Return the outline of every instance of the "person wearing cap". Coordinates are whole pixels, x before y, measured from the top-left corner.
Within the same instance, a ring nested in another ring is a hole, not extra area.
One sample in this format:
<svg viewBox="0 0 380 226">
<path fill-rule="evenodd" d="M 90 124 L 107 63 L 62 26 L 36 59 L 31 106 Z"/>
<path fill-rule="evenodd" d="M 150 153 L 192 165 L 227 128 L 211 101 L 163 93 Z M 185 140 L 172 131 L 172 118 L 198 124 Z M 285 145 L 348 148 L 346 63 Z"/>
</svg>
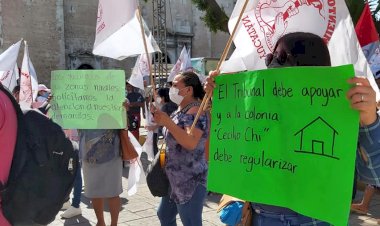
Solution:
<svg viewBox="0 0 380 226">
<path fill-rule="evenodd" d="M 46 87 L 47 86 L 43 84 L 39 84 L 38 87 L 38 94 L 36 100 L 38 102 L 43 102 L 47 100 L 51 92 L 51 90 Z"/>
<path fill-rule="evenodd" d="M 39 84 L 38 87 L 38 92 L 36 100 L 32 105 L 33 108 L 37 108 L 39 110 L 44 114 L 48 114 L 47 113 L 50 108 L 50 106 L 49 104 L 52 97 L 51 92 L 51 90 L 46 87 L 47 86 L 43 84 Z"/>
</svg>

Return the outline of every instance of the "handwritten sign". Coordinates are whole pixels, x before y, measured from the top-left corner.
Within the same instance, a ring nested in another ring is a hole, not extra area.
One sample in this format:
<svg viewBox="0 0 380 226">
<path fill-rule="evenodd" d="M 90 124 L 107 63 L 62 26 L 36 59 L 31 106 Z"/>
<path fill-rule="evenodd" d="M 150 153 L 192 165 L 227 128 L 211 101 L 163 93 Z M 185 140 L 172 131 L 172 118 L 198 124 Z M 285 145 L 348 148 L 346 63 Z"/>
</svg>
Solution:
<svg viewBox="0 0 380 226">
<path fill-rule="evenodd" d="M 125 99 L 125 76 L 123 70 L 61 70 L 59 71 L 53 71 L 51 77 L 51 86 L 54 97 L 52 100 L 50 114 L 51 118 L 65 129 L 111 129 L 126 128 L 126 113 L 125 109 L 122 105 Z"/>
<path fill-rule="evenodd" d="M 355 74 L 352 65 L 336 67 L 305 67 L 274 69 L 217 76 L 216 81 L 217 85 L 213 97 L 208 189 L 258 203 L 287 207 L 299 213 L 337 225 L 347 225 L 349 215 L 353 184 L 354 166 L 359 124 L 358 112 L 351 109 L 345 95 L 350 87 L 346 80 Z"/>
</svg>

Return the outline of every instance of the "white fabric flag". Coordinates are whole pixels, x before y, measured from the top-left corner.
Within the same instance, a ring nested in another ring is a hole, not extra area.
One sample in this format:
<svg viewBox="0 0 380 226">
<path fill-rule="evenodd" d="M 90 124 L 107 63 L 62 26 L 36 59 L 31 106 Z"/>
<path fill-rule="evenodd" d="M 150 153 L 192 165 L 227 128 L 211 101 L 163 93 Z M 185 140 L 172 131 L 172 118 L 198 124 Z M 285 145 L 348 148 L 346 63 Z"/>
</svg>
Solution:
<svg viewBox="0 0 380 226">
<path fill-rule="evenodd" d="M 189 55 L 187 49 L 186 51 L 186 46 L 184 46 L 176 63 L 171 70 L 170 74 L 168 77 L 167 82 L 172 82 L 175 76 L 181 72 L 187 71 L 188 70 L 192 70 L 191 59 Z"/>
<path fill-rule="evenodd" d="M 131 75 L 128 81 L 128 83 L 129 83 L 135 87 L 140 88 L 138 89 L 144 90 L 144 86 L 143 79 L 144 76 L 149 76 L 150 74 L 150 62 L 151 56 L 146 54 L 141 54 L 137 59 Z"/>
<path fill-rule="evenodd" d="M 142 151 L 142 147 L 130 131 L 128 131 L 128 135 L 132 144 L 137 152 L 138 153 L 138 157 L 135 161 L 131 161 L 129 169 L 128 181 L 128 185 L 127 192 L 129 196 L 136 194 L 137 190 L 137 186 L 141 179 L 144 179 L 144 173 L 142 165 L 140 158 Z"/>
<path fill-rule="evenodd" d="M 8 90 L 12 91 L 14 87 L 15 87 L 17 83 L 17 79 L 18 69 L 17 70 L 17 74 L 15 74 L 15 70 L 14 70 L 17 60 L 18 55 L 22 40 L 21 40 L 11 46 L 0 55 L 0 81 Z"/>
<path fill-rule="evenodd" d="M 34 102 L 37 96 L 38 90 L 38 84 L 37 75 L 33 65 L 29 56 L 29 52 L 27 43 L 28 42 L 24 41 L 24 53 L 22 65 L 21 69 L 20 84 L 20 96 L 19 94 L 20 102 L 20 106 L 23 108 L 30 108 L 32 103 Z"/>
<path fill-rule="evenodd" d="M 26 42 L 25 40 L 24 55 L 21 70 L 20 82 L 20 86 L 19 103 L 22 109 L 23 108 L 31 108 L 32 102 L 33 102 L 32 83 L 29 64 L 29 56 L 28 47 Z"/>
<path fill-rule="evenodd" d="M 20 73 L 19 68 L 17 63 L 16 63 L 13 70 L 14 76 L 15 74 L 16 82 L 20 77 Z"/>
<path fill-rule="evenodd" d="M 283 0 L 253 0 L 248 3 L 234 38 L 236 49 L 230 60 L 223 63 L 221 70 L 224 72 L 233 72 L 247 70 L 257 70 L 266 68 L 265 63 L 265 56 L 273 51 L 276 41 L 285 34 L 298 31 L 314 33 L 323 38 L 328 44 L 332 66 L 350 64 L 354 65 L 356 75 L 361 76 L 367 76 L 372 86 L 377 87 L 365 57 L 360 47 L 349 12 L 344 0 L 299 0 L 295 1 Z M 238 0 L 229 21 L 229 30 L 232 31 L 235 25 L 245 0 Z M 378 96 L 379 97 L 378 89 L 375 89 Z"/>
<path fill-rule="evenodd" d="M 153 161 L 154 157 L 153 136 L 154 131 L 152 130 L 148 130 L 148 131 L 145 142 L 144 143 L 142 147 L 142 149 L 147 155 L 148 162 L 149 161 Z M 147 106 L 145 102 L 145 109 L 146 122 L 146 126 L 155 126 L 156 124 L 153 120 L 153 115 L 152 115 L 150 110 L 150 106 Z M 156 104 L 155 107 L 158 107 Z M 155 104 L 155 102 L 152 103 Z"/>
<path fill-rule="evenodd" d="M 145 50 L 139 20 L 137 13 L 137 4 L 136 0 L 99 0 L 97 21 L 95 43 L 94 42 L 93 54 L 108 57 L 119 60 L 122 60 L 130 56 L 133 56 L 145 53 Z M 143 23 L 145 32 L 144 33 L 147 44 L 148 52 L 151 53 L 158 51 L 160 51 L 157 45 L 144 22 Z"/>
<path fill-rule="evenodd" d="M 191 53 L 191 48 L 189 48 L 189 51 L 188 49 L 187 54 L 185 54 L 183 63 L 182 63 L 181 67 L 181 71 L 186 71 L 191 70 L 193 69 L 191 61 L 191 56 L 190 51 Z"/>
<path fill-rule="evenodd" d="M 38 81 L 36 72 L 33 64 L 28 54 L 29 66 L 29 72 L 31 76 L 32 86 L 33 101 L 35 101 L 38 93 Z"/>
<path fill-rule="evenodd" d="M 149 161 L 153 161 L 154 157 L 153 136 L 154 131 L 148 131 L 145 142 L 144 143 L 142 147 L 143 151 L 147 154 L 147 160 Z"/>
<path fill-rule="evenodd" d="M 18 80 L 20 76 L 19 75 L 19 69 L 17 63 L 15 63 L 14 67 L 12 71 L 13 72 L 8 71 L 4 73 L 6 73 L 10 72 L 11 73 L 10 78 L 11 77 L 9 85 L 6 87 L 11 91 L 13 91 L 14 88 L 17 84 L 17 80 Z"/>
</svg>

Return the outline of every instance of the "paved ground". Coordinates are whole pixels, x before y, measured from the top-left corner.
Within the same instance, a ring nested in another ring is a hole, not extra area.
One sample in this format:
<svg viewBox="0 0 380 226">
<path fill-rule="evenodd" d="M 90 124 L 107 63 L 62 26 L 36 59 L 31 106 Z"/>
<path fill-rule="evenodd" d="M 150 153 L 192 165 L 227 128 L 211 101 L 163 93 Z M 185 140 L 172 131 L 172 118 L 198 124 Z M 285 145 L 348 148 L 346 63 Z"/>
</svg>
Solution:
<svg viewBox="0 0 380 226">
<path fill-rule="evenodd" d="M 156 209 L 161 198 L 153 197 L 151 194 L 144 181 L 139 185 L 137 194 L 132 196 L 128 196 L 126 191 L 127 185 L 128 168 L 124 168 L 123 177 L 123 183 L 124 191 L 121 195 L 122 203 L 122 207 L 119 218 L 119 225 L 123 226 L 142 225 L 147 225 L 151 226 L 160 225 L 159 221 L 156 215 Z M 76 225 L 74 226 L 91 226 L 96 224 L 96 218 L 90 200 L 82 195 L 81 203 L 82 215 L 80 216 L 65 220 L 60 218 L 61 211 L 57 216 L 56 220 L 48 226 Z M 203 222 L 204 226 L 222 225 L 220 222 L 216 213 L 217 202 L 220 200 L 220 196 L 214 194 L 207 197 L 204 207 L 203 216 Z M 106 223 L 110 224 L 110 218 L 108 210 L 106 208 Z M 178 225 L 182 225 L 179 219 L 177 219 Z"/>
<path fill-rule="evenodd" d="M 127 187 L 128 167 L 125 167 L 123 173 L 123 185 L 124 191 L 121 195 L 122 203 L 122 208 L 119 217 L 119 226 L 137 226 L 135 225 L 153 226 L 160 225 L 159 221 L 156 215 L 156 209 L 161 198 L 154 197 L 150 194 L 149 190 L 144 181 L 141 182 L 138 188 L 138 192 L 133 196 L 128 196 L 126 189 Z M 83 226 L 96 226 L 96 218 L 90 200 L 82 195 L 81 204 L 82 214 L 81 216 L 68 219 L 61 219 L 60 216 L 63 212 L 59 212 L 54 222 L 48 225 L 50 226 L 60 226 L 64 225 Z M 354 226 L 365 226 L 378 225 L 376 219 L 380 219 L 380 194 L 376 194 L 371 204 L 369 214 L 364 216 L 364 215 L 351 214 L 350 218 L 349 225 Z M 206 226 L 222 225 L 216 212 L 217 204 L 221 196 L 214 194 L 208 196 L 203 208 L 203 225 Z M 145 153 L 144 152 L 141 159 L 145 170 L 148 164 Z M 110 218 L 108 210 L 106 209 L 105 219 L 108 224 L 110 223 Z M 357 195 L 357 199 L 361 200 L 362 193 L 360 191 Z M 140 131 L 143 135 L 147 133 L 142 129 Z M 177 220 L 178 225 L 182 225 L 178 217 Z"/>
<path fill-rule="evenodd" d="M 125 189 L 121 195 L 122 201 L 122 207 L 119 218 L 119 225 L 124 226 L 147 225 L 151 226 L 160 225 L 156 213 L 156 209 L 160 199 L 151 195 L 144 181 L 139 185 L 137 194 L 133 196 L 128 196 L 126 191 L 127 185 L 128 168 L 124 168 L 123 186 Z M 73 225 L 78 226 L 94 226 L 96 223 L 96 219 L 90 200 L 82 195 L 82 200 L 81 204 L 82 214 L 81 216 L 66 220 L 60 218 L 61 212 L 57 215 L 56 220 L 48 225 L 51 226 Z M 368 215 L 364 216 L 363 215 L 351 214 L 350 219 L 350 225 L 366 226 L 377 225 L 376 217 L 380 219 L 380 195 L 376 194 L 371 204 L 371 207 Z M 206 226 L 223 225 L 219 220 L 216 212 L 217 204 L 221 196 L 214 194 L 208 196 L 204 206 L 203 217 L 203 225 Z M 106 208 L 106 223 L 110 221 L 108 210 Z M 182 225 L 179 219 L 177 219 L 178 225 Z M 362 194 L 358 193 L 358 199 L 360 199 Z M 144 166 L 148 162 L 143 162 Z"/>
</svg>

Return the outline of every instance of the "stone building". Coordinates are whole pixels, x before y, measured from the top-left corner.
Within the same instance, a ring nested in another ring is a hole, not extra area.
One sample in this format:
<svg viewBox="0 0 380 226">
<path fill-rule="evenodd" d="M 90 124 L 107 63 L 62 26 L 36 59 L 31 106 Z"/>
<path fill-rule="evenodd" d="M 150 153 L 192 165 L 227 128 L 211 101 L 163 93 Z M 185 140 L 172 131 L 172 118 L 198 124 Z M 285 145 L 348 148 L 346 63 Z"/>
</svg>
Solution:
<svg viewBox="0 0 380 226">
<path fill-rule="evenodd" d="M 30 56 L 38 75 L 39 83 L 50 84 L 50 71 L 61 69 L 74 69 L 83 64 L 88 64 L 96 68 L 103 69 L 120 68 L 125 70 L 128 77 L 135 61 L 134 57 L 119 61 L 92 55 L 92 48 L 94 43 L 98 1 L 90 0 L 0 0 L 0 51 L 4 51 L 8 47 L 22 38 L 28 42 Z M 192 57 L 220 57 L 229 36 L 224 33 L 211 33 L 200 19 L 204 14 L 193 6 L 191 0 L 166 0 L 167 28 L 167 55 L 172 63 L 176 61 L 184 44 L 191 49 Z M 150 27 L 152 23 L 152 0 L 145 1 L 141 0 L 142 15 Z M 232 12 L 235 0 L 217 0 L 229 15 Z M 23 55 L 23 49 L 20 49 L 18 64 L 20 68 Z"/>
</svg>

